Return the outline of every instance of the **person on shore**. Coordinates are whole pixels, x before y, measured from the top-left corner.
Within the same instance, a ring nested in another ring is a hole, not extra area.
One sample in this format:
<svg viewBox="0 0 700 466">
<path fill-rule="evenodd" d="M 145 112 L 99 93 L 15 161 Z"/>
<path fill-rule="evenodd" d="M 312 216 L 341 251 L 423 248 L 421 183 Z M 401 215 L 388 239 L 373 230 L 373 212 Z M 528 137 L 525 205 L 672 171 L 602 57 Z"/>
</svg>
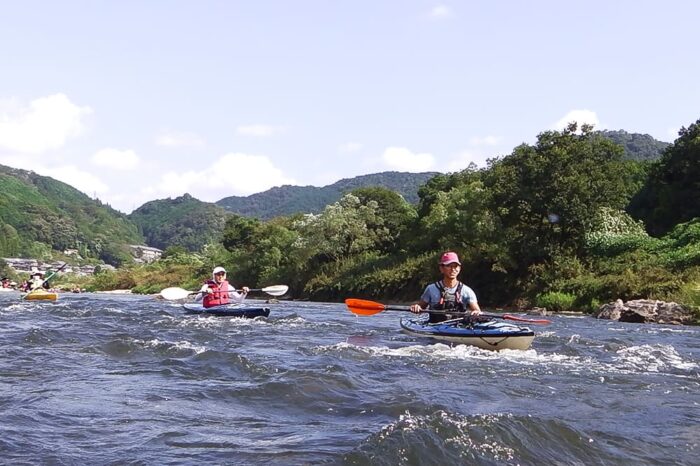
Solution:
<svg viewBox="0 0 700 466">
<path fill-rule="evenodd" d="M 241 294 L 233 287 L 229 283 L 226 279 L 226 271 L 223 267 L 217 266 L 212 273 L 212 279 L 206 281 L 198 293 L 195 297 L 195 301 L 202 301 L 205 308 L 233 303 L 242 303 L 249 292 L 249 288 L 245 286 L 241 288 Z"/>
<path fill-rule="evenodd" d="M 457 313 L 469 312 L 473 316 L 481 314 L 476 295 L 472 289 L 461 282 L 457 278 L 461 270 L 461 265 L 458 255 L 454 252 L 449 251 L 442 254 L 439 263 L 439 269 L 443 278 L 427 286 L 422 295 L 419 302 L 410 306 L 411 313 L 422 313 L 427 307 L 429 314 L 429 323 L 435 323 L 444 321 L 450 318 L 450 313 L 432 313 L 431 310 L 442 311 L 453 311 Z"/>
</svg>

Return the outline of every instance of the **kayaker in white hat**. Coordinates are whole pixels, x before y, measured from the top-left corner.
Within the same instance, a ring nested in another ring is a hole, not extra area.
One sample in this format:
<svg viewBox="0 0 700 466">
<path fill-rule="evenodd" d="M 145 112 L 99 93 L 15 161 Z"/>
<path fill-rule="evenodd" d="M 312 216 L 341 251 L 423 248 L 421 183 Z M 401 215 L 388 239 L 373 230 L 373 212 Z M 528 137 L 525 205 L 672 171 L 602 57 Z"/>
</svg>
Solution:
<svg viewBox="0 0 700 466">
<path fill-rule="evenodd" d="M 203 300 L 203 306 L 206 308 L 233 303 L 242 303 L 249 292 L 249 287 L 243 286 L 240 293 L 233 287 L 229 283 L 226 279 L 226 270 L 220 266 L 216 266 L 212 273 L 212 279 L 205 282 L 200 291 L 195 297 L 195 301 Z"/>
<path fill-rule="evenodd" d="M 439 268 L 443 278 L 427 286 L 422 295 L 419 302 L 410 306 L 411 312 L 420 313 L 426 309 L 433 310 L 464 312 L 471 311 L 471 315 L 477 315 L 481 314 L 476 295 L 472 289 L 456 279 L 461 270 L 461 263 L 457 254 L 451 251 L 447 251 L 440 256 Z M 430 313 L 430 323 L 440 322 L 450 318 L 450 314 L 440 313 Z"/>
<path fill-rule="evenodd" d="M 30 278 L 28 282 L 29 287 L 29 291 L 33 291 L 42 288 L 49 289 L 48 282 L 43 279 L 43 273 L 39 271 L 31 272 Z"/>
</svg>

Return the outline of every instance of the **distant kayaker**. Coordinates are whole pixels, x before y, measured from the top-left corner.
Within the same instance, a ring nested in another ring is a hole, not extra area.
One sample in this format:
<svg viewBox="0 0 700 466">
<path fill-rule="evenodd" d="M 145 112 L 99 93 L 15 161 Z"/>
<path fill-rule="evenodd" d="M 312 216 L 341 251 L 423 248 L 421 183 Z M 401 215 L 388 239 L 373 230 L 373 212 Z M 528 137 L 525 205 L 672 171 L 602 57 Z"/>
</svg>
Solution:
<svg viewBox="0 0 700 466">
<path fill-rule="evenodd" d="M 41 288 L 48 289 L 49 287 L 48 281 L 44 280 L 42 272 L 37 271 L 32 273 L 28 282 L 29 286 L 29 291 L 33 291 Z"/>
<path fill-rule="evenodd" d="M 218 266 L 213 269 L 211 280 L 207 280 L 195 297 L 195 301 L 203 300 L 203 305 L 205 308 L 232 303 L 242 303 L 249 291 L 248 287 L 241 287 L 241 294 L 233 288 L 226 279 L 226 270 L 222 267 Z"/>
<path fill-rule="evenodd" d="M 458 256 L 455 252 L 448 251 L 442 254 L 439 263 L 439 268 L 442 275 L 442 279 L 427 286 L 422 295 L 419 302 L 410 306 L 411 313 L 419 313 L 425 310 L 453 310 L 457 312 L 466 312 L 471 311 L 471 315 L 477 315 L 481 314 L 476 295 L 472 289 L 456 279 L 462 269 Z M 433 323 L 447 320 L 451 315 L 442 313 L 430 313 L 429 322 Z"/>
</svg>

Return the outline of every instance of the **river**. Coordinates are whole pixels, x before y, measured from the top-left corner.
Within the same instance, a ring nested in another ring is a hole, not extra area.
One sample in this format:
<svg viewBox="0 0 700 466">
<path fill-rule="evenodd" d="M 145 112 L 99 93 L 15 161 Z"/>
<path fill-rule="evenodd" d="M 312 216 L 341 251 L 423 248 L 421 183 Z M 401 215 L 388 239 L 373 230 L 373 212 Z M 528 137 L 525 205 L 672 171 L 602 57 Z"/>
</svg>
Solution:
<svg viewBox="0 0 700 466">
<path fill-rule="evenodd" d="M 271 305 L 271 317 L 255 320 L 184 315 L 179 305 L 144 296 L 91 294 L 62 294 L 56 303 L 21 301 L 16 293 L 1 293 L 0 300 L 0 461 L 4 464 L 262 464 L 401 465 L 631 465 L 697 465 L 700 451 L 700 328 L 611 322 L 582 316 L 555 316 L 550 326 L 532 326 L 538 332 L 530 350 L 491 352 L 461 345 L 452 346 L 401 333 L 398 322 L 403 313 L 388 311 L 369 317 L 356 317 L 340 304 L 285 302 Z"/>
</svg>

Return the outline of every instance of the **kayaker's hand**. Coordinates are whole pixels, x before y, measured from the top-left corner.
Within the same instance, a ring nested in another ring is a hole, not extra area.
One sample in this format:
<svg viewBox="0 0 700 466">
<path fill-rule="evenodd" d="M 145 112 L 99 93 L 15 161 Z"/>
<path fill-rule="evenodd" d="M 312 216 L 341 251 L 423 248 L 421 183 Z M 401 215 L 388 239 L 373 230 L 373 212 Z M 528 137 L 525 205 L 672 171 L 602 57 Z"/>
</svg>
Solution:
<svg viewBox="0 0 700 466">
<path fill-rule="evenodd" d="M 418 304 L 412 304 L 409 309 L 413 313 L 418 314 L 422 312 L 423 311 L 422 307 Z"/>
<path fill-rule="evenodd" d="M 203 285 L 201 289 L 200 288 L 200 293 L 205 294 L 210 294 L 212 291 L 209 287 L 208 285 Z"/>
<path fill-rule="evenodd" d="M 471 313 L 472 316 L 476 316 L 481 314 L 483 312 L 479 309 L 475 309 L 477 310 L 472 310 Z"/>
<path fill-rule="evenodd" d="M 248 288 L 250 287 L 244 286 L 241 289 L 243 294 L 248 294 L 250 289 Z"/>
</svg>

